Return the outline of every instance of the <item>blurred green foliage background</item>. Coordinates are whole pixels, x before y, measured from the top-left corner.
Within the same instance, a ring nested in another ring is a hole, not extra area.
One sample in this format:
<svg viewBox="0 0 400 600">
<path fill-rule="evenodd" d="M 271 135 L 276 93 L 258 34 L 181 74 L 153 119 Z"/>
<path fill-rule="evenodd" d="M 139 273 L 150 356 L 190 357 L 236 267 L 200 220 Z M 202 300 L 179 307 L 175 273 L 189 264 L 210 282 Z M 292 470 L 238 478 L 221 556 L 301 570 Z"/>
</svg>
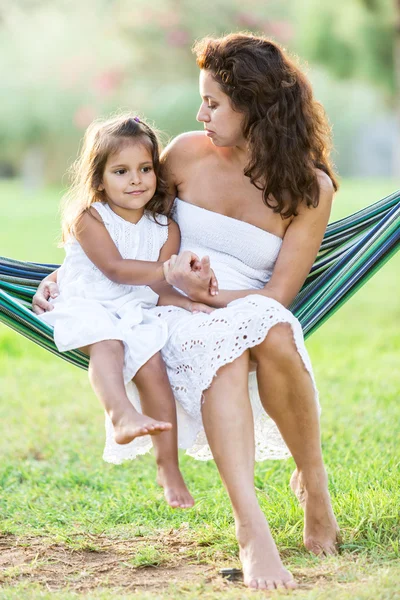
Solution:
<svg viewBox="0 0 400 600">
<path fill-rule="evenodd" d="M 122 109 L 134 110 L 152 120 L 166 135 L 166 139 L 183 131 L 199 128 L 195 120 L 199 99 L 197 85 L 198 71 L 191 48 L 195 40 L 206 35 L 218 35 L 233 31 L 249 31 L 268 35 L 299 57 L 314 86 L 316 96 L 324 105 L 332 124 L 336 150 L 334 159 L 341 176 L 397 176 L 400 171 L 397 113 L 399 103 L 396 83 L 398 44 L 396 37 L 398 15 L 395 2 L 391 0 L 337 0 L 333 3 L 324 3 L 319 0 L 247 0 L 216 0 L 207 4 L 190 0 L 99 0 L 5 0 L 0 6 L 0 76 L 2 91 L 2 108 L 0 112 L 0 175 L 22 175 L 26 188 L 39 188 L 45 183 L 58 183 L 75 156 L 84 130 L 92 119 Z"/>
</svg>

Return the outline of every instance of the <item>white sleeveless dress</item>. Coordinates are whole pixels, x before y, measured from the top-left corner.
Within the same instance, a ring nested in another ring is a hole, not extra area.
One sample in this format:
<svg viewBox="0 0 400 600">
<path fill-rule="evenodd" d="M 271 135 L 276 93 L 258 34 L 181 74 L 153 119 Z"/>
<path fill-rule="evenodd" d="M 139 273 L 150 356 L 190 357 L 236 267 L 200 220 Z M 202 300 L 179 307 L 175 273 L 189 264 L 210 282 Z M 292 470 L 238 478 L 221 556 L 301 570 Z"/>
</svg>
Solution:
<svg viewBox="0 0 400 600">
<path fill-rule="evenodd" d="M 210 314 L 201 313 L 195 314 L 173 306 L 157 307 L 151 311 L 168 323 L 168 340 L 162 350 L 162 354 L 177 404 L 179 446 L 196 459 L 205 460 L 212 458 L 202 425 L 201 406 L 204 399 L 203 393 L 210 385 L 219 368 L 233 361 L 247 349 L 259 344 L 265 339 L 271 327 L 279 323 L 287 323 L 291 326 L 296 347 L 314 386 L 316 404 L 318 400 L 311 364 L 305 347 L 301 325 L 291 312 L 276 301 L 260 295 L 250 295 L 245 298 L 233 301 L 226 308 L 218 309 Z M 248 289 L 261 289 L 270 278 L 282 244 L 281 238 L 245 222 L 210 211 L 176 198 L 173 217 L 181 229 L 181 251 L 190 250 L 200 256 L 209 255 L 221 289 L 231 290 Z M 266 414 L 260 402 L 255 373 L 249 373 L 249 392 L 252 404 L 255 428 L 256 460 L 275 459 L 289 456 L 289 452 L 275 424 Z M 108 426 L 104 459 L 109 462 L 118 463 L 148 451 L 152 441 L 146 436 L 123 446 L 118 446 L 113 440 L 112 429 Z M 139 399 L 134 386 L 128 386 L 132 403 L 139 409 Z"/>
<path fill-rule="evenodd" d="M 128 383 L 140 368 L 156 353 L 162 348 L 167 339 L 167 323 L 150 310 L 156 306 L 159 296 L 148 286 L 125 285 L 112 282 L 91 262 L 76 239 L 71 237 L 65 245 L 66 257 L 56 276 L 60 292 L 58 297 L 52 301 L 54 309 L 39 316 L 47 323 L 54 327 L 54 340 L 59 351 L 67 351 L 105 340 L 121 340 L 124 344 L 124 382 Z M 145 213 L 138 223 L 134 224 L 125 220 L 111 210 L 110 206 L 99 202 L 92 205 L 99 213 L 110 235 L 123 258 L 151 261 L 157 261 L 160 250 L 168 238 L 167 217 L 158 214 L 159 225 L 149 213 Z"/>
</svg>

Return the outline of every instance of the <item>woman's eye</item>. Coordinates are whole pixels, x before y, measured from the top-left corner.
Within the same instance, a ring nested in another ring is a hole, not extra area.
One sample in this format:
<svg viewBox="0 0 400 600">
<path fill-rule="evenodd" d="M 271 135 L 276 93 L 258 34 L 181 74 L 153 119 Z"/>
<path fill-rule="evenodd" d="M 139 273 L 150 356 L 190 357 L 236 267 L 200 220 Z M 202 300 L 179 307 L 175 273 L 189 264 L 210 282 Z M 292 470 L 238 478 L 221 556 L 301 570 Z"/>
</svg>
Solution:
<svg viewBox="0 0 400 600">
<path fill-rule="evenodd" d="M 216 108 L 216 105 L 212 104 L 210 104 L 209 103 L 208 108 L 213 110 L 214 109 Z"/>
</svg>

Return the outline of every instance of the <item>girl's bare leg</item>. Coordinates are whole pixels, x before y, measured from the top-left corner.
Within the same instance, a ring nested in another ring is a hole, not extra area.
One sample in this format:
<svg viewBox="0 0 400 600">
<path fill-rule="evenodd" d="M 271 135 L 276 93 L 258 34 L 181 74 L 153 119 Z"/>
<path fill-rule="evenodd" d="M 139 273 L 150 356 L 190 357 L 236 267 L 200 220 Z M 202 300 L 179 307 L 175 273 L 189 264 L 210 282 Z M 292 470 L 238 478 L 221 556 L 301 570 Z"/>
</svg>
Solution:
<svg viewBox="0 0 400 600">
<path fill-rule="evenodd" d="M 304 542 L 307 549 L 317 554 L 332 554 L 336 552 L 338 533 L 338 526 L 332 510 L 327 481 L 327 477 L 322 457 L 318 408 L 315 399 L 315 394 L 311 380 L 296 349 L 291 328 L 288 324 L 278 324 L 271 329 L 263 343 L 251 350 L 251 358 L 256 361 L 258 386 L 261 400 L 266 411 L 276 423 L 295 461 L 297 468 L 291 479 L 291 486 L 304 509 L 305 515 Z"/>
<path fill-rule="evenodd" d="M 186 486 L 179 468 L 176 411 L 175 401 L 161 354 L 157 353 L 139 370 L 134 379 L 140 395 L 143 412 L 157 420 L 166 421 L 172 424 L 172 429 L 168 430 L 153 438 L 157 466 L 158 470 L 157 481 L 164 489 L 164 493 L 167 503 L 174 508 L 189 508 L 194 505 L 194 501 Z"/>
<path fill-rule="evenodd" d="M 219 370 L 209 389 L 205 391 L 205 399 L 202 410 L 204 426 L 211 449 L 223 482 L 228 492 L 233 509 L 245 583 L 249 587 L 257 589 L 293 588 L 297 586 L 288 570 L 284 568 L 264 515 L 259 507 L 254 485 L 254 422 L 248 392 L 249 352 L 245 352 L 242 356 Z"/>
<path fill-rule="evenodd" d="M 89 378 L 94 390 L 112 421 L 114 428 L 114 437 L 116 442 L 120 444 L 128 443 L 137 437 L 149 434 L 156 435 L 171 429 L 171 423 L 140 414 L 132 405 L 126 394 L 123 376 L 124 350 L 122 342 L 115 340 L 107 340 L 93 344 L 81 349 L 90 356 L 89 369 Z"/>
</svg>

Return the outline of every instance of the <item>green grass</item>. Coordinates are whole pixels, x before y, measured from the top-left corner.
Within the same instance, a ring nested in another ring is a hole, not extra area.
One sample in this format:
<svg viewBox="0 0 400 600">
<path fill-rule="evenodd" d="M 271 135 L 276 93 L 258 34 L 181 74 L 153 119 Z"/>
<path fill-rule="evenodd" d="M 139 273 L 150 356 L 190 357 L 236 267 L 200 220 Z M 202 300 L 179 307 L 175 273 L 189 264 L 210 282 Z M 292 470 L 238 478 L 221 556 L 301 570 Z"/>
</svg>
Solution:
<svg viewBox="0 0 400 600">
<path fill-rule="evenodd" d="M 62 361 L 0 325 L 0 421 L 3 425 L 0 440 L 0 547 L 3 540 L 21 551 L 30 551 L 39 541 L 43 546 L 26 566 L 0 564 L 0 598 L 137 598 L 242 598 L 255 597 L 243 588 L 222 583 L 216 574 L 219 566 L 238 566 L 231 511 L 213 462 L 196 462 L 182 455 L 182 470 L 197 501 L 194 510 L 177 512 L 166 507 L 155 481 L 155 466 L 151 455 L 117 467 L 101 462 L 104 434 L 103 414 L 88 384 L 86 373 Z M 320 390 L 324 454 L 330 478 L 333 503 L 343 534 L 342 555 L 322 563 L 302 550 L 302 512 L 286 487 L 294 461 L 267 461 L 257 465 L 255 477 L 260 499 L 286 564 L 302 582 L 302 588 L 293 596 L 306 599 L 395 598 L 400 577 L 400 461 L 398 449 L 400 414 L 399 394 L 400 306 L 399 253 L 383 269 L 307 342 Z M 1 255 L 42 262 L 60 262 L 64 253 L 55 247 L 58 231 L 58 189 L 28 196 L 17 184 L 0 184 L 0 209 L 2 216 Z M 99 585 L 86 588 L 81 582 L 83 568 L 50 584 L 39 578 L 42 562 L 53 547 L 71 557 L 86 556 L 81 565 L 89 565 L 92 558 L 112 551 L 121 557 L 117 563 L 127 574 L 160 573 L 169 566 L 211 569 L 211 580 L 183 574 L 184 581 L 169 584 L 163 592 L 153 588 L 126 588 L 112 570 L 107 581 L 99 579 Z M 338 219 L 400 187 L 390 181 L 345 181 L 334 205 L 333 216 Z"/>
</svg>

